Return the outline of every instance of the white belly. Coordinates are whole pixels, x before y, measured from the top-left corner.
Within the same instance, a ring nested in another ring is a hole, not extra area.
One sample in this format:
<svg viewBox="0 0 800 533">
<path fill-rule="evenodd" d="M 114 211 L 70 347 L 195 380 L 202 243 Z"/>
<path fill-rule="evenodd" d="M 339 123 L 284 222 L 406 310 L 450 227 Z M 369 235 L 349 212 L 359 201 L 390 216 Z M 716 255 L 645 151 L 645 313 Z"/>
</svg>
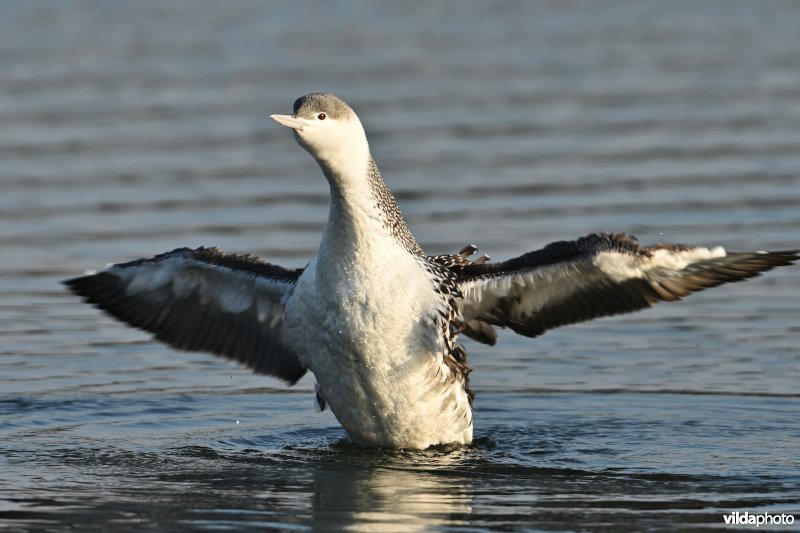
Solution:
<svg viewBox="0 0 800 533">
<path fill-rule="evenodd" d="M 285 326 L 301 362 L 315 374 L 321 395 L 353 441 L 362 446 L 423 449 L 435 444 L 468 443 L 472 441 L 472 414 L 468 396 L 461 381 L 456 378 L 444 362 L 444 342 L 436 322 L 444 303 L 435 291 L 431 276 L 420 262 L 398 247 L 372 262 L 346 262 L 342 256 L 332 261 L 313 260 L 304 271 L 287 306 Z"/>
</svg>

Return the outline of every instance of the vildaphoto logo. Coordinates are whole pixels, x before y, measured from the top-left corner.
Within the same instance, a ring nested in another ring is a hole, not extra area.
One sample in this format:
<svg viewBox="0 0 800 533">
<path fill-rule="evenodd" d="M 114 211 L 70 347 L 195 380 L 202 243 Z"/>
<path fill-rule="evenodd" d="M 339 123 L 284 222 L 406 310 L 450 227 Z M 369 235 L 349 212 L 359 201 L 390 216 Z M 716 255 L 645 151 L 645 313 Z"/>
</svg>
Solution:
<svg viewBox="0 0 800 533">
<path fill-rule="evenodd" d="M 746 511 L 742 512 L 735 511 L 722 516 L 726 525 L 745 525 L 759 527 L 763 525 L 790 525 L 794 524 L 794 516 L 790 514 L 775 514 L 763 513 L 757 514 Z"/>
</svg>

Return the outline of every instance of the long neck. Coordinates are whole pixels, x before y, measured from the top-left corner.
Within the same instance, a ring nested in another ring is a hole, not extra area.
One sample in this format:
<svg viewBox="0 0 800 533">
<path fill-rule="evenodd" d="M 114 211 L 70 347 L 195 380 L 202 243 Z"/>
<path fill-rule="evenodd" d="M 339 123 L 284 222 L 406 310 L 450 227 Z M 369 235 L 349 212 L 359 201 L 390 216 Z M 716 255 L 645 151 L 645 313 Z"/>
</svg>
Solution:
<svg viewBox="0 0 800 533">
<path fill-rule="evenodd" d="M 395 199 L 389 190 L 368 150 L 365 156 L 356 161 L 349 161 L 345 164 L 333 164 L 329 161 L 318 161 L 330 184 L 331 200 L 329 215 L 321 247 L 330 250 L 341 250 L 349 246 L 368 246 L 380 235 L 392 237 L 411 254 L 423 256 L 424 252 L 412 235 L 398 207 Z"/>
</svg>

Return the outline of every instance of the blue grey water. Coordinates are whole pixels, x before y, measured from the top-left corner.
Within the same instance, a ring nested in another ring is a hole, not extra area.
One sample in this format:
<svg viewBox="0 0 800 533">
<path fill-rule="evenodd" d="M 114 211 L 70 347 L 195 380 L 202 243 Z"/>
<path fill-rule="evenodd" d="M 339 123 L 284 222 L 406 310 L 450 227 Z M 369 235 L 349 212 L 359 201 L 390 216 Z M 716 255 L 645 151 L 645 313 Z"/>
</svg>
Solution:
<svg viewBox="0 0 800 533">
<path fill-rule="evenodd" d="M 315 6 L 289 1 L 3 1 L 0 8 L 0 526 L 15 530 L 346 529 L 370 531 L 593 530 L 694 529 L 723 526 L 723 512 L 800 512 L 800 267 L 789 268 L 644 312 L 572 326 L 529 340 L 504 331 L 494 349 L 468 342 L 476 400 L 475 446 L 450 451 L 405 452 L 361 451 L 343 441 L 344 433 L 330 412 L 315 412 L 311 375 L 292 388 L 212 356 L 174 351 L 98 313 L 61 289 L 59 280 L 118 262 L 186 246 L 217 245 L 230 252 L 252 252 L 286 267 L 301 267 L 315 252 L 327 212 L 327 185 L 313 161 L 268 114 L 289 112 L 296 96 L 315 90 L 332 91 L 354 105 L 366 126 L 376 158 L 418 238 L 430 253 L 453 252 L 472 241 L 497 260 L 596 230 L 635 232 L 642 242 L 674 241 L 744 250 L 794 248 L 800 241 L 800 4 L 794 2 L 401 2 L 381 4 L 341 0 Z"/>
</svg>

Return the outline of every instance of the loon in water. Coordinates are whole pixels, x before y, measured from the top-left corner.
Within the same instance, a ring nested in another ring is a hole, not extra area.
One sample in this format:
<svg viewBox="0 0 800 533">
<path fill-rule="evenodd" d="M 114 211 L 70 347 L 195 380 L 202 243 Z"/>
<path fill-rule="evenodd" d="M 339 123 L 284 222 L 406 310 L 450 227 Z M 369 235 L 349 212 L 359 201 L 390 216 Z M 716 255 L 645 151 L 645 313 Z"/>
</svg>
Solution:
<svg viewBox="0 0 800 533">
<path fill-rule="evenodd" d="M 629 234 L 591 234 L 573 241 L 562 241 L 502 262 L 490 262 L 486 256 L 471 260 L 477 249 L 471 245 L 452 255 L 428 256 L 414 238 L 372 157 L 360 119 L 346 103 L 331 94 L 312 93 L 295 100 L 293 114 L 270 117 L 292 130 L 297 142 L 316 159 L 330 186 L 330 210 L 317 255 L 303 268 L 292 270 L 268 263 L 250 255 L 224 254 L 216 248 L 182 248 L 146 259 L 112 265 L 103 271 L 64 281 L 70 290 L 121 321 L 154 334 L 156 339 L 178 349 L 209 352 L 239 361 L 256 372 L 274 376 L 293 384 L 309 370 L 315 374 L 318 404 L 328 405 L 353 442 L 364 447 L 423 449 L 434 445 L 471 443 L 473 436 L 473 400 L 465 351 L 458 342 L 459 333 L 492 346 L 496 339 L 495 325 L 533 338 L 552 328 L 649 307 L 657 302 L 677 300 L 692 292 L 743 279 L 798 260 L 798 251 L 727 253 L 724 249 L 668 244 L 643 247 Z"/>
</svg>

